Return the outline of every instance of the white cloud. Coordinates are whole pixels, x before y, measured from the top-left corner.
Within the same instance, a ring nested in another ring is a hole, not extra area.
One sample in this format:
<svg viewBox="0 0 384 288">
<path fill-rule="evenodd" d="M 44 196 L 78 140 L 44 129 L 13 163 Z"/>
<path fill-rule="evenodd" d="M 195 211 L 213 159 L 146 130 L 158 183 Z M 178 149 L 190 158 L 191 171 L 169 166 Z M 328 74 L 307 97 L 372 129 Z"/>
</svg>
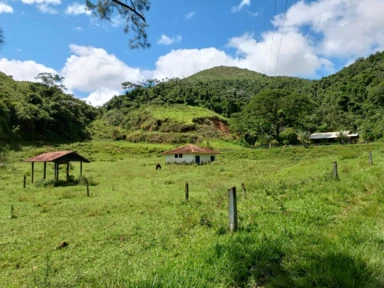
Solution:
<svg viewBox="0 0 384 288">
<path fill-rule="evenodd" d="M 82 99 L 86 102 L 92 105 L 97 107 L 102 105 L 108 101 L 114 96 L 121 95 L 121 91 L 113 89 L 105 88 L 101 88 L 91 93 L 88 97 Z"/>
<path fill-rule="evenodd" d="M 58 14 L 59 12 L 50 6 L 46 4 L 41 4 L 39 5 L 38 6 L 39 10 L 43 13 L 50 14 Z"/>
<path fill-rule="evenodd" d="M 92 13 L 91 11 L 87 9 L 86 5 L 77 3 L 78 2 L 74 2 L 73 4 L 68 6 L 66 10 L 66 14 L 73 15 L 79 15 L 83 14 L 87 15 L 91 15 Z"/>
<path fill-rule="evenodd" d="M 245 6 L 250 6 L 251 2 L 251 0 L 242 0 L 240 4 L 236 6 L 233 6 L 231 10 L 232 13 L 241 11 L 241 9 Z"/>
<path fill-rule="evenodd" d="M 259 12 L 252 12 L 248 10 L 247 9 L 247 13 L 253 17 L 255 17 L 259 16 Z"/>
<path fill-rule="evenodd" d="M 107 88 L 112 89 L 116 89 L 120 88 L 122 82 L 127 81 L 135 82 L 143 79 L 141 72 L 139 69 L 129 67 L 115 56 L 107 53 L 104 49 L 75 45 L 71 44 L 70 47 L 72 54 L 67 60 L 60 74 L 65 78 L 64 84 L 70 89 L 76 89 L 83 92 L 92 92 L 98 89 Z"/>
<path fill-rule="evenodd" d="M 53 69 L 37 63 L 33 61 L 29 61 L 9 60 L 3 57 L 0 61 L 0 71 L 6 74 L 13 76 L 13 79 L 20 81 L 37 81 L 33 78 L 37 76 L 37 74 L 45 72 L 58 74 L 54 69 Z"/>
<path fill-rule="evenodd" d="M 185 15 L 184 19 L 187 19 L 188 20 L 194 17 L 195 13 L 196 12 L 191 11 L 193 12 L 191 12 L 186 15 Z"/>
<path fill-rule="evenodd" d="M 22 0 L 22 3 L 27 4 L 48 4 L 57 5 L 61 4 L 61 0 Z"/>
<path fill-rule="evenodd" d="M 159 39 L 157 43 L 160 45 L 172 45 L 172 44 L 180 42 L 182 40 L 182 36 L 178 35 L 175 37 L 168 37 L 168 36 L 163 34 L 160 39 Z"/>
<path fill-rule="evenodd" d="M 349 58 L 355 55 L 367 55 L 373 51 L 372 47 L 383 47 L 384 43 L 384 17 L 381 15 L 384 10 L 384 0 L 319 0 L 314 2 L 308 2 L 300 1 L 290 7 L 287 13 L 285 24 L 287 30 L 301 31 L 305 28 L 309 28 L 311 32 L 321 37 L 315 44 L 317 53 L 330 57 L 338 57 Z M 278 15 L 275 19 L 273 23 L 280 27 L 282 24 L 282 15 Z"/>
<path fill-rule="evenodd" d="M 118 14 L 116 16 L 112 17 L 110 23 L 112 27 L 116 28 L 120 26 L 123 22 L 123 18 Z"/>
<path fill-rule="evenodd" d="M 0 14 L 3 13 L 13 13 L 14 11 L 12 7 L 8 5 L 7 5 L 4 3 L 0 3 Z"/>
<path fill-rule="evenodd" d="M 76 31 L 81 31 L 82 29 L 82 27 L 78 26 L 77 26 L 72 29 Z"/>
<path fill-rule="evenodd" d="M 235 60 L 224 52 L 212 47 L 213 48 L 197 49 L 185 49 L 173 50 L 169 53 L 159 58 L 156 63 L 156 68 L 154 72 L 154 77 L 160 79 L 167 77 L 169 78 L 176 77 L 187 77 L 199 71 L 221 65 L 235 66 L 236 62 Z"/>
</svg>

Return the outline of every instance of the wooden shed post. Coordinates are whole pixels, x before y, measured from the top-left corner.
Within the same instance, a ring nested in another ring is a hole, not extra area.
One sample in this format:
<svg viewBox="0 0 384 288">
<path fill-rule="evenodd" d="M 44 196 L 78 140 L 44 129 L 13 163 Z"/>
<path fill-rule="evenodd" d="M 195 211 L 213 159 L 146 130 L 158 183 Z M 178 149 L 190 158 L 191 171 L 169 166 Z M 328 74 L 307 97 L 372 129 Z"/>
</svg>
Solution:
<svg viewBox="0 0 384 288">
<path fill-rule="evenodd" d="M 187 202 L 189 199 L 189 185 L 187 181 L 185 184 L 185 198 Z"/>
<path fill-rule="evenodd" d="M 70 162 L 68 160 L 66 170 L 66 180 L 68 183 L 69 179 L 69 166 Z"/>
<path fill-rule="evenodd" d="M 43 175 L 44 179 L 43 177 L 44 181 L 46 178 L 46 162 L 44 162 L 44 177 Z"/>
<path fill-rule="evenodd" d="M 54 180 L 57 181 L 57 164 L 58 163 L 54 162 Z"/>
<path fill-rule="evenodd" d="M 338 169 L 337 163 L 335 160 L 333 163 L 333 178 L 337 180 L 339 180 Z"/>
<path fill-rule="evenodd" d="M 229 227 L 231 232 L 232 232 L 236 231 L 238 226 L 237 213 L 237 204 L 236 191 L 236 187 L 234 187 L 228 190 L 229 204 Z"/>
<path fill-rule="evenodd" d="M 57 163 L 57 182 L 59 179 L 59 163 Z"/>
<path fill-rule="evenodd" d="M 34 162 L 30 162 L 32 163 L 32 171 L 31 182 L 34 183 Z"/>
<path fill-rule="evenodd" d="M 82 161 L 80 161 L 80 179 L 82 175 Z"/>
</svg>

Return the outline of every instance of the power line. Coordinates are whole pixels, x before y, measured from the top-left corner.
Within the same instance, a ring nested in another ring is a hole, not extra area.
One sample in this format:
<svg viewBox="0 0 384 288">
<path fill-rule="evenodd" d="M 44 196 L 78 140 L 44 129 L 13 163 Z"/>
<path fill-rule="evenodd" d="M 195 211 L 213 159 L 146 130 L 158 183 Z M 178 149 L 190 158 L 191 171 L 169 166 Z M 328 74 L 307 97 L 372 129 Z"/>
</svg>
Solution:
<svg viewBox="0 0 384 288">
<path fill-rule="evenodd" d="M 276 25 L 275 28 L 272 34 L 272 39 L 271 46 L 270 57 L 269 66 L 268 75 L 270 74 L 271 66 L 272 58 L 273 46 L 274 34 L 276 30 Z M 276 0 L 274 2 L 274 14 L 273 19 L 275 18 L 276 14 Z"/>
<path fill-rule="evenodd" d="M 288 4 L 288 0 L 286 0 L 285 10 L 284 12 L 282 28 L 281 34 L 279 47 L 278 52 L 276 65 L 275 72 L 275 77 L 277 73 L 277 71 L 278 65 L 280 53 L 281 46 L 282 40 L 284 29 L 285 21 L 286 17 L 286 13 Z"/>
</svg>

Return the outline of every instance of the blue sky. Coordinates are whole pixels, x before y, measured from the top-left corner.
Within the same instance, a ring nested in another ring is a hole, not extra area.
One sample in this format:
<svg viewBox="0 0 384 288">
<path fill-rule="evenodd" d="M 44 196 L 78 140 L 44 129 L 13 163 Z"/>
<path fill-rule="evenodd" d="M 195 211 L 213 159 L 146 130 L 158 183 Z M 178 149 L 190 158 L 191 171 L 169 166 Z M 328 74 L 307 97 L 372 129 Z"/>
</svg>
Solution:
<svg viewBox="0 0 384 288">
<path fill-rule="evenodd" d="M 289 0 L 287 12 L 284 19 L 285 0 L 276 0 L 276 16 L 273 18 L 275 0 L 173 0 L 153 1 L 149 12 L 145 15 L 149 25 L 148 32 L 151 49 L 128 50 L 129 35 L 123 33 L 124 19 L 115 17 L 111 23 L 93 18 L 84 8 L 82 1 L 54 0 L 0 0 L 0 25 L 5 32 L 6 44 L 0 52 L 0 71 L 13 76 L 17 80 L 31 80 L 40 72 L 58 73 L 65 77 L 65 85 L 78 97 L 84 97 L 94 105 L 100 105 L 121 91 L 120 82 L 129 81 L 135 82 L 147 78 L 186 77 L 199 71 L 219 65 L 236 66 L 271 75 L 287 75 L 316 79 L 338 71 L 358 58 L 384 49 L 384 21 L 380 11 L 384 11 L 384 0 L 322 0 L 306 1 Z"/>
</svg>

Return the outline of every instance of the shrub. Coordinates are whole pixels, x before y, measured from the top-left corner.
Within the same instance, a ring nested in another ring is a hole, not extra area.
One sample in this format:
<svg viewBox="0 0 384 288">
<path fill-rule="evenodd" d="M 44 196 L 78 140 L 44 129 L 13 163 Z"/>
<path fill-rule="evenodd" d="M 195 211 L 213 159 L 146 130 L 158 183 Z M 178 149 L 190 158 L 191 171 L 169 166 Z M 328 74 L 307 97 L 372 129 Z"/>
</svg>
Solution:
<svg viewBox="0 0 384 288">
<path fill-rule="evenodd" d="M 280 133 L 280 137 L 283 143 L 285 144 L 289 144 L 294 145 L 299 143 L 298 138 L 298 137 L 295 130 L 292 128 L 286 128 Z"/>
</svg>

